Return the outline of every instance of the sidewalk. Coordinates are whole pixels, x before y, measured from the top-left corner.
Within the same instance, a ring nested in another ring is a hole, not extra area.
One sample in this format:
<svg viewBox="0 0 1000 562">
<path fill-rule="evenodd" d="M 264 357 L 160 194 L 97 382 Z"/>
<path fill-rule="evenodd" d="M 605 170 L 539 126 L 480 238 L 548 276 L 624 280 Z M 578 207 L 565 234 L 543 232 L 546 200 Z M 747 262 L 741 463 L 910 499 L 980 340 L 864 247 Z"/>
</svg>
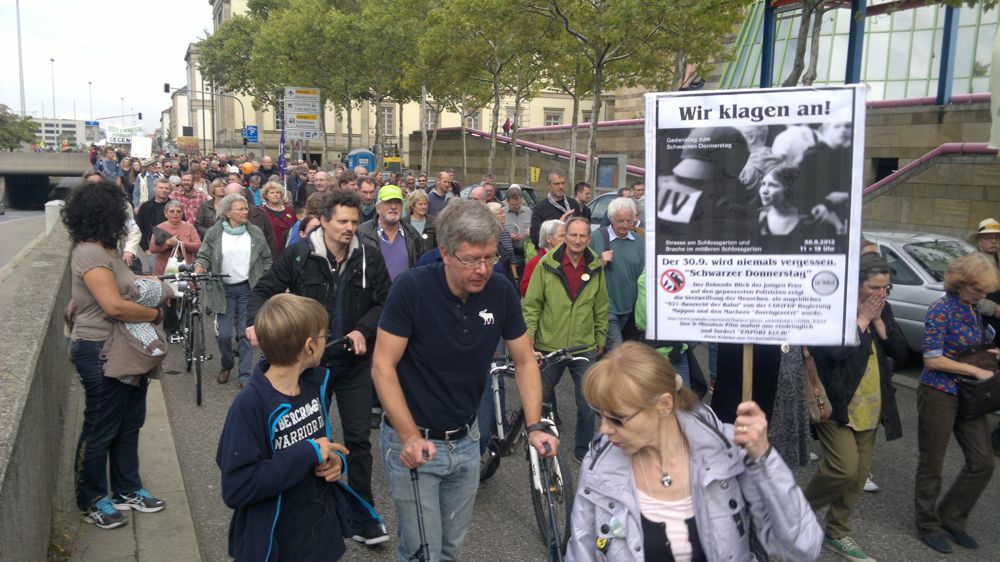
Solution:
<svg viewBox="0 0 1000 562">
<path fill-rule="evenodd" d="M 103 530 L 83 521 L 75 507 L 73 497 L 72 474 L 68 474 L 68 466 L 64 471 L 61 497 L 65 507 L 60 514 L 64 522 L 67 557 L 71 562 L 126 561 L 147 562 L 151 561 L 192 562 L 201 560 L 195 533 L 193 519 L 190 511 L 160 382 L 153 380 L 149 385 L 146 422 L 140 434 L 140 466 L 144 486 L 168 505 L 162 512 L 148 514 L 131 510 L 125 513 L 129 524 L 115 529 Z M 70 453 L 63 459 L 71 459 L 82 422 L 84 400 L 79 381 L 74 380 L 66 416 L 67 435 L 72 435 L 71 443 L 64 445 L 63 450 Z"/>
</svg>

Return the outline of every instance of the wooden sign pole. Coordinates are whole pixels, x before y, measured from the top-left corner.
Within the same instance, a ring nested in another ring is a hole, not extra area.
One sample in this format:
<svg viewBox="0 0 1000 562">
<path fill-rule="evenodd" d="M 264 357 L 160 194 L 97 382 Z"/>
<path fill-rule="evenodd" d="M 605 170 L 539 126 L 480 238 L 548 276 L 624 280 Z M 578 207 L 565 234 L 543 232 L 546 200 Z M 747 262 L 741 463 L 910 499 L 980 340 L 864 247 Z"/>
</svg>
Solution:
<svg viewBox="0 0 1000 562">
<path fill-rule="evenodd" d="M 743 344 L 743 359 L 742 363 L 743 367 L 742 390 L 742 402 L 746 402 L 752 400 L 753 368 L 753 349 L 752 344 Z"/>
</svg>

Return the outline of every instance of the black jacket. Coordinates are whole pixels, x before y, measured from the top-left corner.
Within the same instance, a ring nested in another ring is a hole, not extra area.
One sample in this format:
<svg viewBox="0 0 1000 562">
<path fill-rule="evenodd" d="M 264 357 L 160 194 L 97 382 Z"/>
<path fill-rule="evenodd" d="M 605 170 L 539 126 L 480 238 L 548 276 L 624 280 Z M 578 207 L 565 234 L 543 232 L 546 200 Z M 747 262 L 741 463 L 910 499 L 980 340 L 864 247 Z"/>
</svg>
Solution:
<svg viewBox="0 0 1000 562">
<path fill-rule="evenodd" d="M 337 339 L 354 330 L 358 330 L 367 340 L 368 353 L 359 358 L 338 349 L 327 349 L 323 362 L 328 365 L 361 360 L 370 356 L 379 319 L 390 288 L 390 280 L 379 250 L 363 244 L 356 235 L 348 251 L 349 255 L 335 278 L 331 270 L 323 237 L 323 228 L 315 229 L 308 237 L 285 249 L 274 262 L 271 269 L 254 286 L 248 309 L 248 325 L 252 325 L 257 312 L 268 298 L 288 290 L 294 294 L 314 299 L 325 306 L 330 316 L 330 339 Z"/>
<path fill-rule="evenodd" d="M 416 229 L 406 222 L 401 220 L 399 224 L 407 247 L 408 259 L 408 268 L 414 267 L 423 251 L 423 239 Z M 357 228 L 356 235 L 366 244 L 371 247 L 381 248 L 377 233 L 377 216 L 376 218 L 363 223 Z"/>
<path fill-rule="evenodd" d="M 859 332 L 860 345 L 855 347 L 811 347 L 810 351 L 816 363 L 818 374 L 825 388 L 832 408 L 831 419 L 842 425 L 848 424 L 848 406 L 856 391 L 865 372 L 874 339 L 881 379 L 880 386 L 882 401 L 881 422 L 885 429 L 887 441 L 902 437 L 902 429 L 895 397 L 895 391 L 892 381 L 892 366 L 887 358 L 902 361 L 908 352 L 908 346 L 894 319 L 890 305 L 886 302 L 880 317 L 885 325 L 888 338 L 884 341 L 877 337 L 872 328 L 863 333 Z"/>
<path fill-rule="evenodd" d="M 434 217 L 429 215 L 425 215 L 426 220 L 421 238 L 422 238 L 421 248 L 419 253 L 422 254 L 438 246 L 436 235 L 436 227 L 434 221 Z M 408 215 L 401 220 L 412 227 L 412 217 Z"/>
<path fill-rule="evenodd" d="M 535 247 L 539 247 L 539 241 L 538 234 L 542 223 L 548 220 L 555 219 L 560 219 L 565 212 L 551 203 L 547 196 L 534 205 L 532 209 L 532 217 L 530 227 L 530 238 Z M 581 206 L 574 198 L 565 196 L 562 203 L 564 207 L 572 209 L 574 216 L 584 216 Z"/>
</svg>

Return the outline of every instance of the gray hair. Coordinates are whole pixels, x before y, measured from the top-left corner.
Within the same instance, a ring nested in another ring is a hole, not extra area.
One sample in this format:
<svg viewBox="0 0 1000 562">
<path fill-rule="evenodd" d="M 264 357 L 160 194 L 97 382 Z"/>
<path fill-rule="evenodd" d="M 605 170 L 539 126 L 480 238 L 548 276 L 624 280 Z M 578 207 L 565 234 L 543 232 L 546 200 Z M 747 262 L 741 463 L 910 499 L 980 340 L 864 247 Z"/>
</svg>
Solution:
<svg viewBox="0 0 1000 562">
<path fill-rule="evenodd" d="M 227 218 L 233 204 L 238 201 L 247 204 L 247 200 L 243 195 L 236 193 L 231 193 L 222 198 L 219 205 L 218 221 Z"/>
<path fill-rule="evenodd" d="M 164 206 L 164 212 L 168 209 L 169 209 L 173 207 L 180 207 L 183 211 L 183 207 L 180 201 L 173 199 L 169 199 Z"/>
<path fill-rule="evenodd" d="M 551 249 L 548 238 L 554 237 L 560 226 L 565 227 L 565 223 L 563 221 L 556 219 L 551 219 L 543 222 L 539 229 L 539 238 L 540 246 L 547 250 Z"/>
<path fill-rule="evenodd" d="M 179 176 L 175 175 L 171 175 L 168 180 L 168 183 L 173 187 L 179 186 L 181 182 L 181 178 Z"/>
<path fill-rule="evenodd" d="M 436 218 L 437 233 L 440 246 L 451 255 L 463 243 L 478 246 L 498 242 L 501 235 L 502 230 L 494 214 L 481 203 L 474 200 L 454 198 L 446 206 Z"/>
<path fill-rule="evenodd" d="M 610 220 L 612 218 L 622 211 L 627 211 L 632 213 L 633 217 L 637 217 L 638 211 L 635 201 L 629 197 L 619 197 L 612 200 L 607 207 L 607 215 Z"/>
<path fill-rule="evenodd" d="M 523 200 L 523 195 L 522 188 L 517 184 L 511 184 L 507 190 L 506 195 L 506 200 L 514 199 L 518 199 Z"/>
</svg>

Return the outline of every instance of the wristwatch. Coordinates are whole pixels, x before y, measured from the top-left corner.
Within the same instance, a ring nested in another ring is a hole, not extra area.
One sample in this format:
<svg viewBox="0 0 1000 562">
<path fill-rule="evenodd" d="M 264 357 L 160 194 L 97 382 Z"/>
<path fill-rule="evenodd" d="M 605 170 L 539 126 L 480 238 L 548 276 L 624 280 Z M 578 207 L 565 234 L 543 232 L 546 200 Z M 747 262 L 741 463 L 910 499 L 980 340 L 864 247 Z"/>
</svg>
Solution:
<svg viewBox="0 0 1000 562">
<path fill-rule="evenodd" d="M 550 421 L 544 420 L 530 425 L 526 427 L 526 433 L 530 434 L 531 432 L 538 431 L 542 431 L 547 433 L 553 436 L 557 436 L 553 430 L 554 424 Z"/>
</svg>

